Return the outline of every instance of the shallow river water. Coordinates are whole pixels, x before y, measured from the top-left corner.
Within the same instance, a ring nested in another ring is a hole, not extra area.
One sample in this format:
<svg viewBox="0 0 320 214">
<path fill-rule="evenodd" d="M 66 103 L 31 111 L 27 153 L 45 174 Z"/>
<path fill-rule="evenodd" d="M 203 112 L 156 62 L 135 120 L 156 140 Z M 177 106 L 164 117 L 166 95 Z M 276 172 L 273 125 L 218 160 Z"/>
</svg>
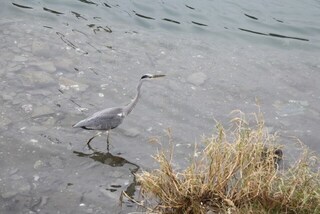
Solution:
<svg viewBox="0 0 320 214">
<path fill-rule="evenodd" d="M 175 168 L 183 168 L 193 154 L 195 143 L 201 142 L 202 135 L 211 135 L 217 120 L 228 126 L 232 110 L 239 109 L 246 113 L 257 112 L 256 99 L 259 101 L 269 132 L 280 132 L 280 143 L 285 144 L 284 153 L 287 160 L 294 160 L 299 152 L 293 136 L 298 138 L 312 150 L 319 153 L 320 107 L 320 2 L 315 0 L 300 1 L 296 0 L 272 1 L 198 1 L 192 0 L 160 1 L 64 0 L 53 1 L 43 0 L 9 0 L 0 2 L 0 104 L 0 213 L 127 213 L 137 211 L 137 207 L 126 199 L 119 205 L 122 190 L 134 198 L 139 196 L 133 173 L 142 170 L 150 170 L 158 167 L 152 157 L 160 147 L 170 148 L 165 130 L 171 129 L 175 151 Z M 106 152 L 106 136 L 96 137 L 92 143 L 94 150 L 89 150 L 84 144 L 96 132 L 71 128 L 72 124 L 101 109 L 126 104 L 134 97 L 139 79 L 145 73 L 166 74 L 165 78 L 148 81 L 142 87 L 142 96 L 136 107 L 119 128 L 110 133 L 110 152 Z"/>
</svg>

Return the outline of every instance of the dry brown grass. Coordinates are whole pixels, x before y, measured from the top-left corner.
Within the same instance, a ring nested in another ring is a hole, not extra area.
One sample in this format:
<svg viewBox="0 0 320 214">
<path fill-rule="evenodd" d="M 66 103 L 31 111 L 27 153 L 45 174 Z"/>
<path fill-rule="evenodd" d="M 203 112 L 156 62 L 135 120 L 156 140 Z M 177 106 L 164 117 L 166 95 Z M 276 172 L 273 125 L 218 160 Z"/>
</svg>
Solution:
<svg viewBox="0 0 320 214">
<path fill-rule="evenodd" d="M 205 149 L 197 151 L 199 155 L 193 159 L 185 170 L 177 171 L 172 167 L 172 159 L 173 151 L 167 153 L 163 151 L 159 152 L 155 158 L 159 164 L 160 168 L 149 172 L 145 171 L 137 175 L 138 181 L 141 185 L 141 191 L 148 210 L 157 213 L 257 213 L 320 213 L 320 174 L 318 170 L 318 159 L 305 149 L 302 155 L 297 162 L 285 170 L 279 169 L 277 162 L 282 154 L 279 151 L 280 146 L 275 144 L 276 137 L 267 133 L 261 115 L 256 116 L 256 124 L 250 127 L 242 113 L 241 116 L 232 120 L 233 126 L 228 131 L 219 124 L 217 126 L 217 132 L 212 136 L 204 139 Z"/>
</svg>

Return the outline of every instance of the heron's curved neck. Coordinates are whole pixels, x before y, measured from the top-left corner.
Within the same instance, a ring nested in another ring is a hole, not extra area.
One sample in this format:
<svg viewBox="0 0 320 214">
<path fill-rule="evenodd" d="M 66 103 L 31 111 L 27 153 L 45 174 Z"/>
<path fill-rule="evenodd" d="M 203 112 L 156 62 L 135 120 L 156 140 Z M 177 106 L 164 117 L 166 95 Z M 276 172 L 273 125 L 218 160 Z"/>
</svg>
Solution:
<svg viewBox="0 0 320 214">
<path fill-rule="evenodd" d="M 142 84 L 145 81 L 141 80 L 140 80 L 138 85 L 137 86 L 137 93 L 133 100 L 127 105 L 125 106 L 124 111 L 127 116 L 133 109 L 137 103 L 139 98 L 140 98 L 140 91 Z"/>
</svg>

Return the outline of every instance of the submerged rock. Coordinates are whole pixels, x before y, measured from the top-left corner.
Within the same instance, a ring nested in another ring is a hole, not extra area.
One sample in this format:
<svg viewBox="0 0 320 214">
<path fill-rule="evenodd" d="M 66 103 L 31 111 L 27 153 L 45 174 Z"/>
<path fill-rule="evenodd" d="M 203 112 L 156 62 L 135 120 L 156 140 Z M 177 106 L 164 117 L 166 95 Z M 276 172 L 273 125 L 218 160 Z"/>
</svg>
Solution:
<svg viewBox="0 0 320 214">
<path fill-rule="evenodd" d="M 10 72 L 14 72 L 18 71 L 23 68 L 23 65 L 14 63 L 12 63 L 7 66 L 7 71 Z"/>
<path fill-rule="evenodd" d="M 41 71 L 26 71 L 20 76 L 22 77 L 21 80 L 23 85 L 26 86 L 34 86 L 34 84 L 42 84 L 46 85 L 52 83 L 56 82 L 55 81 L 48 73 Z"/>
<path fill-rule="evenodd" d="M 4 199 L 6 199 L 14 197 L 16 194 L 17 196 L 17 192 L 15 191 L 4 191 L 1 193 L 1 197 Z"/>
<path fill-rule="evenodd" d="M 73 89 L 79 91 L 85 91 L 88 87 L 89 86 L 83 83 L 77 82 L 73 80 L 63 77 L 60 77 L 59 80 L 60 89 L 62 90 L 66 90 Z"/>
<path fill-rule="evenodd" d="M 62 157 L 56 156 L 54 156 L 50 158 L 49 163 L 51 167 L 58 169 L 63 169 L 65 167 L 65 163 L 64 162 L 61 158 Z"/>
<path fill-rule="evenodd" d="M 187 81 L 192 84 L 198 86 L 202 85 L 207 79 L 207 75 L 205 73 L 201 72 L 196 72 L 198 73 L 194 73 L 188 76 Z"/>
<path fill-rule="evenodd" d="M 24 194 L 28 194 L 32 188 L 31 187 L 31 186 L 27 181 L 23 179 L 18 179 L 20 180 L 14 180 L 9 182 L 10 185 L 7 186 L 8 189 L 4 188 L 2 189 L 1 194 L 0 196 L 5 199 L 8 199 L 14 197 L 19 194 L 23 195 Z"/>
<path fill-rule="evenodd" d="M 47 116 L 55 113 L 55 111 L 54 110 L 47 106 L 39 106 L 35 108 L 32 114 L 33 119 L 34 118 L 43 116 Z"/>
<path fill-rule="evenodd" d="M 122 134 L 129 137 L 135 137 L 139 135 L 140 133 L 138 129 L 134 128 L 129 128 L 127 129 L 120 129 Z"/>
<path fill-rule="evenodd" d="M 49 61 L 45 61 L 43 62 L 39 62 L 31 64 L 35 66 L 40 70 L 45 71 L 52 72 L 56 71 L 56 68 L 54 64 L 52 63 L 54 62 Z"/>
<path fill-rule="evenodd" d="M 38 56 L 49 57 L 50 55 L 50 48 L 48 44 L 43 42 L 37 41 L 33 41 L 32 47 L 32 51 L 33 55 Z"/>
<path fill-rule="evenodd" d="M 0 115 L 0 127 L 4 127 L 10 124 L 12 121 L 8 118 L 2 115 L 1 117 Z"/>
<path fill-rule="evenodd" d="M 25 56 L 15 56 L 13 59 L 13 61 L 18 62 L 24 62 L 28 60 L 29 59 Z"/>
<path fill-rule="evenodd" d="M 68 71 L 69 70 L 73 69 L 73 67 L 75 64 L 72 60 L 64 58 L 60 60 L 58 60 L 55 62 L 55 66 L 60 69 Z"/>
<path fill-rule="evenodd" d="M 305 108 L 309 105 L 307 101 L 301 101 L 293 100 L 289 100 L 289 102 L 285 103 L 278 101 L 274 102 L 273 106 L 277 109 L 277 114 L 282 117 L 292 116 L 301 115 L 305 113 Z"/>
</svg>

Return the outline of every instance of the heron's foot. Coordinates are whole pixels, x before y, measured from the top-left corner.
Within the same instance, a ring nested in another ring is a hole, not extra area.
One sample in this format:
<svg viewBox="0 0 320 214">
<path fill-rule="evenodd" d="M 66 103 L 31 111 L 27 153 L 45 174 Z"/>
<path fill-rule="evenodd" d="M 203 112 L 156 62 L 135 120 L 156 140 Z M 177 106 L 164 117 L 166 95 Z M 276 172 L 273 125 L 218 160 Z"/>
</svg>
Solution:
<svg viewBox="0 0 320 214">
<path fill-rule="evenodd" d="M 110 152 L 109 147 L 109 145 L 107 145 L 107 152 L 109 153 Z"/>
<path fill-rule="evenodd" d="M 94 151 L 95 149 L 93 147 L 92 148 L 90 144 L 87 144 L 88 149 Z"/>
</svg>

